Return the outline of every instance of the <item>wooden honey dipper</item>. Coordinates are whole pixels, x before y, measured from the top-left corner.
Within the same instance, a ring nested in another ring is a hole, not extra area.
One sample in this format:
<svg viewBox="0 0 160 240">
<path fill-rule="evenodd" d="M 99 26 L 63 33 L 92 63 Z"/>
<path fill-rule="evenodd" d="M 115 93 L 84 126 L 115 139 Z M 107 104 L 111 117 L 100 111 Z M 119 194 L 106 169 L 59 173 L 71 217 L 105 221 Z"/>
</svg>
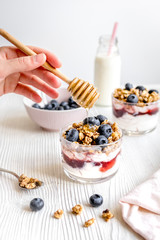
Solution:
<svg viewBox="0 0 160 240">
<path fill-rule="evenodd" d="M 81 106 L 87 108 L 92 108 L 95 102 L 96 102 L 100 95 L 97 91 L 97 89 L 91 84 L 90 83 L 76 77 L 72 81 L 59 71 L 53 67 L 46 61 L 43 65 L 43 67 L 51 72 L 69 85 L 68 87 L 68 91 L 70 91 L 75 101 Z M 36 53 L 32 50 L 26 46 L 7 32 L 5 30 L 1 29 L 0 29 L 0 35 L 2 36 L 10 42 L 27 55 L 31 56 L 32 55 L 36 55 Z"/>
</svg>

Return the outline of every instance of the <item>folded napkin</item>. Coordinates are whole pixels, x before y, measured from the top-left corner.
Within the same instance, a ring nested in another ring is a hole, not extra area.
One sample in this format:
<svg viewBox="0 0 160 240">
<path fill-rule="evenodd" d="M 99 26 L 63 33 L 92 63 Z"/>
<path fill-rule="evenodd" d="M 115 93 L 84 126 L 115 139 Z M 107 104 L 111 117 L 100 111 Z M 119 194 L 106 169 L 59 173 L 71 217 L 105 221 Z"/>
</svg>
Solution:
<svg viewBox="0 0 160 240">
<path fill-rule="evenodd" d="M 122 215 L 124 220 L 133 230 L 141 235 L 141 236 L 147 240 L 160 240 L 160 170 L 158 170 L 151 178 L 137 187 L 131 192 L 120 200 L 120 203 L 122 207 Z"/>
</svg>

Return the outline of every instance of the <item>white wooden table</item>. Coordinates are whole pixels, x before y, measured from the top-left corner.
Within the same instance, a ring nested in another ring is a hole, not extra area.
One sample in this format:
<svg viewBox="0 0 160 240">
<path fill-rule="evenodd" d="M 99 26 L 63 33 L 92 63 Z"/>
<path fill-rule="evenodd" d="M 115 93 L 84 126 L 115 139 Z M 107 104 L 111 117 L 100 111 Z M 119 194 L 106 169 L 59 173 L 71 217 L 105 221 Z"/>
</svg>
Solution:
<svg viewBox="0 0 160 240">
<path fill-rule="evenodd" d="M 119 199 L 145 180 L 157 170 L 160 168 L 160 126 L 154 131 L 146 135 L 137 137 L 124 137 L 122 154 L 123 158 L 118 173 L 109 181 L 99 184 L 82 184 L 74 182 L 67 178 L 63 172 L 61 164 L 61 157 L 59 139 L 59 133 L 44 131 L 29 119 L 22 102 L 22 97 L 10 94 L 0 98 L 0 167 L 12 170 L 19 174 L 24 173 L 28 176 L 37 177 L 45 182 L 44 187 L 27 192 L 18 188 L 17 182 L 16 178 L 8 174 L 0 173 L 0 240 L 30 240 L 34 239 L 42 240 L 61 239 L 69 240 L 92 239 L 97 240 L 101 239 L 114 240 L 126 240 L 142 239 L 139 235 L 132 231 L 122 219 Z M 45 203 L 44 208 L 38 212 L 31 212 L 29 208 L 29 203 L 35 197 L 39 197 L 43 199 Z M 98 193 L 102 195 L 104 199 L 103 205 L 98 208 L 93 208 L 89 206 L 89 198 L 93 193 Z M 106 223 L 101 217 L 101 212 L 106 208 L 110 209 L 116 217 Z M 83 213 L 79 216 L 71 215 L 71 207 L 79 203 L 85 207 Z M 62 220 L 57 220 L 52 217 L 53 212 L 61 207 L 65 212 Z M 84 222 L 92 217 L 96 218 L 95 224 L 88 228 L 83 227 Z M 99 113 L 102 113 L 110 117 L 111 113 L 111 109 L 98 109 Z"/>
</svg>

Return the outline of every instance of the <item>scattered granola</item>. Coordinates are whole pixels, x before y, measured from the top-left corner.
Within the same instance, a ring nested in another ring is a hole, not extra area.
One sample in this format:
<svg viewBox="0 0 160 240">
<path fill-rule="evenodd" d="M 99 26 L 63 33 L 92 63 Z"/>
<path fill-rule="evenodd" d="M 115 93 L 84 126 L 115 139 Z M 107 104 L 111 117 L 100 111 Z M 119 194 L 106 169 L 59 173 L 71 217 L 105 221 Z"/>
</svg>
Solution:
<svg viewBox="0 0 160 240">
<path fill-rule="evenodd" d="M 82 205 L 78 204 L 76 205 L 72 208 L 72 212 L 75 214 L 80 215 L 81 213 L 83 208 Z"/>
<path fill-rule="evenodd" d="M 103 217 L 105 221 L 110 221 L 108 220 L 114 217 L 114 215 L 107 209 L 102 212 L 102 217 Z"/>
<path fill-rule="evenodd" d="M 19 177 L 19 186 L 23 188 L 32 189 L 36 188 L 37 187 L 42 185 L 42 182 L 36 178 L 30 178 L 26 176 L 23 174 Z"/>
<path fill-rule="evenodd" d="M 95 218 L 93 218 L 85 222 L 84 227 L 88 227 L 92 225 L 95 221 Z"/>
<path fill-rule="evenodd" d="M 62 209 L 58 209 L 55 213 L 54 211 L 54 218 L 59 219 L 62 217 L 63 213 L 64 213 Z"/>
<path fill-rule="evenodd" d="M 109 220 L 110 219 L 114 217 L 114 215 L 107 209 L 103 211 L 102 214 L 102 218 L 104 218 L 104 220 L 108 222 Z M 75 205 L 72 209 L 72 212 L 78 215 L 82 212 L 83 207 L 79 204 Z M 58 219 L 62 218 L 63 214 L 64 213 L 62 209 L 58 209 L 55 213 L 54 211 L 54 218 Z M 87 220 L 84 225 L 84 227 L 88 227 L 92 225 L 95 221 L 95 218 L 90 218 L 92 219 Z"/>
<path fill-rule="evenodd" d="M 113 92 L 113 97 L 121 101 L 127 102 L 131 102 L 129 101 L 128 100 L 130 95 L 135 95 L 137 100 L 136 102 L 132 102 L 135 103 L 141 107 L 145 106 L 146 103 L 149 103 L 157 101 L 160 99 L 160 96 L 157 90 L 148 90 L 142 86 L 137 86 L 135 89 L 132 84 L 127 83 L 124 89 L 120 88 L 115 89 L 114 94 Z M 130 86 L 130 87 L 127 86 L 131 85 Z"/>
</svg>

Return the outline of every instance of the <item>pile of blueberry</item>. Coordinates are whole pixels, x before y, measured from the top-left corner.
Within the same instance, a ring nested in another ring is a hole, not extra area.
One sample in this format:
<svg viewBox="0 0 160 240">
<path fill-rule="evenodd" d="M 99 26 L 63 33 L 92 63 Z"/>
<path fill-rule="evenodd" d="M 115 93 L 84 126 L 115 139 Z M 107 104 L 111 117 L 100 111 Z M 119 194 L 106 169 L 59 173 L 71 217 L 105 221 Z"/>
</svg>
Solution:
<svg viewBox="0 0 160 240">
<path fill-rule="evenodd" d="M 96 145 L 100 145 L 107 144 L 108 142 L 108 138 L 111 136 L 112 132 L 113 132 L 110 124 L 100 124 L 103 122 L 108 118 L 102 115 L 99 115 L 95 117 L 88 117 L 84 119 L 83 123 L 84 125 L 88 124 L 90 126 L 95 126 L 93 125 L 99 126 L 98 130 L 99 134 L 100 134 L 98 138 L 95 139 L 95 141 Z M 66 132 L 66 139 L 69 141 L 74 142 L 78 142 L 79 138 L 79 131 L 76 129 L 71 129 L 67 131 Z"/>
<path fill-rule="evenodd" d="M 68 100 L 69 101 L 64 101 L 59 104 L 56 100 L 52 99 L 54 100 L 52 100 L 42 108 L 38 103 L 35 103 L 31 106 L 38 109 L 51 110 L 68 110 L 75 109 L 80 107 L 73 99 L 71 96 Z"/>
<path fill-rule="evenodd" d="M 138 97 L 134 94 L 130 94 L 127 98 L 127 100 L 126 101 L 130 103 L 138 103 Z M 133 88 L 133 85 L 129 83 L 126 83 L 125 85 L 125 89 L 129 91 Z M 146 90 L 146 88 L 142 86 L 138 86 L 134 89 L 138 89 L 140 92 L 144 92 L 142 91 Z M 147 92 L 150 94 L 153 92 L 160 93 L 156 90 L 152 89 Z"/>
</svg>

